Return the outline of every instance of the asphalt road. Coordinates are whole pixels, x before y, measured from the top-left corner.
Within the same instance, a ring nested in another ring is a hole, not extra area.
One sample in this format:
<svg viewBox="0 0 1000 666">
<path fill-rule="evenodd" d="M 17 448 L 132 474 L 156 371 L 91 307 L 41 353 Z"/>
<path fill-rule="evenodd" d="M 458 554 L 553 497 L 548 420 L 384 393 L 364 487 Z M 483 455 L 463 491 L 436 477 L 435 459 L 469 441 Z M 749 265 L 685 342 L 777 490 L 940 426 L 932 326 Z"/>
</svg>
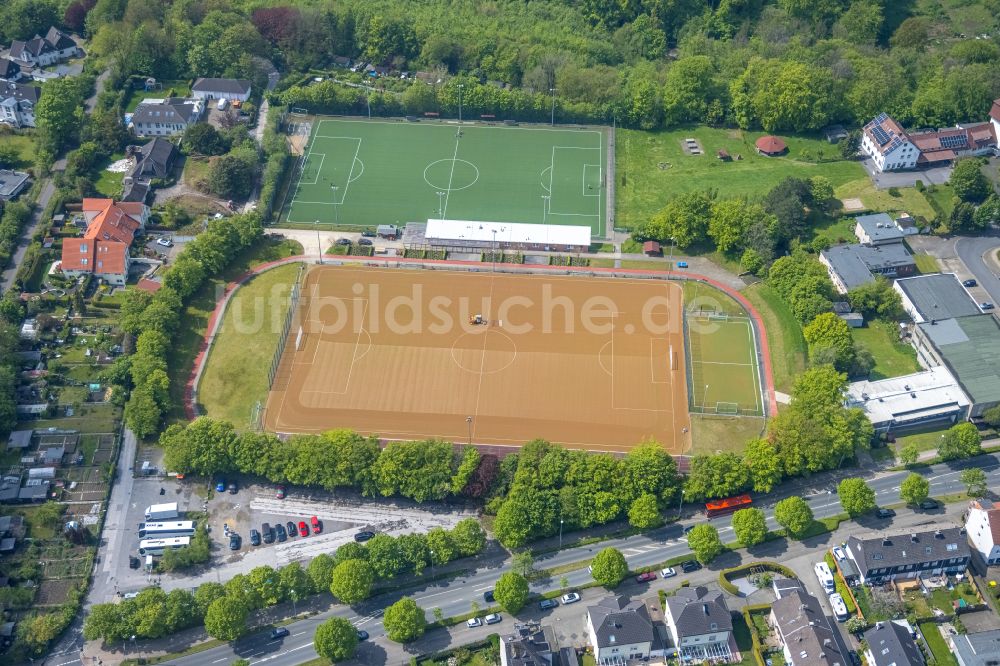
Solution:
<svg viewBox="0 0 1000 666">
<path fill-rule="evenodd" d="M 960 238 L 955 244 L 956 253 L 984 290 L 989 294 L 991 303 L 1000 304 L 1000 279 L 996 276 L 1000 273 L 1000 269 L 992 259 L 987 259 L 988 253 L 1000 248 L 1000 237 L 992 236 L 984 236 L 980 237 Z"/>
<path fill-rule="evenodd" d="M 208 666 L 228 663 L 239 658 L 247 658 L 254 664 L 266 662 L 270 666 L 292 666 L 315 658 L 311 637 L 315 626 L 326 618 L 336 615 L 346 617 L 372 635 L 358 661 L 368 664 L 399 664 L 399 648 L 387 642 L 379 619 L 384 608 L 403 595 L 397 593 L 378 596 L 355 609 L 338 606 L 315 617 L 288 625 L 291 635 L 280 641 L 271 641 L 267 631 L 247 636 L 239 641 L 167 662 L 181 666 Z M 547 569 L 580 562 L 581 568 L 564 574 L 571 588 L 592 581 L 584 564 L 601 549 L 612 545 L 622 551 L 631 569 L 655 565 L 671 558 L 688 554 L 689 550 L 683 535 L 683 525 L 704 522 L 703 518 L 688 520 L 645 534 L 557 552 L 536 558 L 536 569 Z M 461 579 L 430 584 L 409 592 L 431 617 L 434 608 L 440 608 L 446 617 L 467 613 L 474 601 L 485 607 L 482 596 L 510 566 L 506 561 L 501 567 L 482 568 Z M 924 474 L 931 482 L 931 496 L 963 492 L 964 488 L 958 479 L 963 468 L 976 467 L 983 468 L 991 485 L 1000 484 L 1000 458 L 991 455 L 951 464 L 941 464 L 926 468 Z M 869 486 L 875 489 L 880 506 L 898 503 L 899 484 L 907 473 L 897 472 L 870 478 Z M 842 512 L 837 496 L 824 488 L 814 488 L 813 494 L 806 496 L 817 518 L 829 517 Z M 894 523 L 910 520 L 911 509 L 900 509 L 900 518 L 883 520 L 868 515 L 859 519 L 860 526 L 868 530 L 891 530 Z M 766 510 L 770 527 L 776 527 L 772 516 L 774 503 L 797 490 L 786 488 L 779 492 L 760 498 L 756 505 Z M 723 517 L 708 521 L 719 529 L 723 541 L 732 541 L 730 518 Z M 829 545 L 824 542 L 810 546 L 804 543 L 789 544 L 790 555 L 804 555 L 811 549 L 818 552 Z M 560 588 L 558 576 L 532 584 L 533 592 L 551 591 Z M 945 510 L 924 512 L 928 518 L 944 516 Z M 833 475 L 822 475 L 822 480 L 833 488 Z"/>
</svg>

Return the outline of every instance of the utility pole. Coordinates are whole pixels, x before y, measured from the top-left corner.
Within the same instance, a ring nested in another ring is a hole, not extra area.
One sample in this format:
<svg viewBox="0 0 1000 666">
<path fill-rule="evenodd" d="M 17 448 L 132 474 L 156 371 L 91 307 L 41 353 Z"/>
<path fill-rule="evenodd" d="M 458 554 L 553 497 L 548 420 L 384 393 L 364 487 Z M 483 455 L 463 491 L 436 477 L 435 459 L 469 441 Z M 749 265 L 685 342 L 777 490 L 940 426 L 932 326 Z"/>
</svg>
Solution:
<svg viewBox="0 0 1000 666">
<path fill-rule="evenodd" d="M 436 191 L 439 199 L 439 205 L 438 216 L 440 220 L 443 215 L 443 198 L 446 193 L 442 191 Z"/>
<path fill-rule="evenodd" d="M 467 415 L 466 420 L 468 428 L 468 442 L 471 447 L 472 444 L 472 431 L 473 417 Z"/>
<path fill-rule="evenodd" d="M 323 250 L 320 237 L 319 226 L 319 220 L 317 219 L 314 223 L 317 241 L 318 259 L 318 263 L 322 265 L 323 263 Z"/>
<path fill-rule="evenodd" d="M 458 84 L 459 92 L 459 118 L 458 118 L 460 125 L 462 122 L 462 95 L 464 87 L 464 84 Z"/>
<path fill-rule="evenodd" d="M 557 88 L 553 87 L 549 89 L 551 96 L 551 114 L 550 125 L 554 126 L 554 117 L 555 95 Z"/>
</svg>

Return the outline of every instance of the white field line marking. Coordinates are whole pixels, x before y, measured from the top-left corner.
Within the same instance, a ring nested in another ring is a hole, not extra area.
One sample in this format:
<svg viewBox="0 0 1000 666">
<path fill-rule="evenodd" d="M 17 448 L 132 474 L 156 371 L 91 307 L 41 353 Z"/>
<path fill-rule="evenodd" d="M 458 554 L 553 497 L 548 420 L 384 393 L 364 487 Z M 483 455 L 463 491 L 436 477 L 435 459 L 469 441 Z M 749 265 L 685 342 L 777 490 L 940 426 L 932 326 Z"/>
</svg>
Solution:
<svg viewBox="0 0 1000 666">
<path fill-rule="evenodd" d="M 442 219 L 447 219 L 447 210 L 450 199 L 450 193 L 452 189 L 452 185 L 460 138 L 456 136 L 455 141 L 455 146 L 452 159 L 451 169 L 449 177 L 448 187 L 446 191 L 444 206 L 442 212 Z"/>
</svg>

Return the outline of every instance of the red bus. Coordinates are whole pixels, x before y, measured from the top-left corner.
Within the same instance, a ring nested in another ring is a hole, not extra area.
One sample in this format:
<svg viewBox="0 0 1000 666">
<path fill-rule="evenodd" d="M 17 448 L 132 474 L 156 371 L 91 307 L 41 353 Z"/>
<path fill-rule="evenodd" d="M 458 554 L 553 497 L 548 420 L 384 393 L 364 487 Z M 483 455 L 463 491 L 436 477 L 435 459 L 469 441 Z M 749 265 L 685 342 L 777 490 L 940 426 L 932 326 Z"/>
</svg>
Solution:
<svg viewBox="0 0 1000 666">
<path fill-rule="evenodd" d="M 709 518 L 730 514 L 738 510 L 751 506 L 752 500 L 749 495 L 745 494 L 739 496 L 711 501 L 706 503 L 706 511 Z"/>
</svg>

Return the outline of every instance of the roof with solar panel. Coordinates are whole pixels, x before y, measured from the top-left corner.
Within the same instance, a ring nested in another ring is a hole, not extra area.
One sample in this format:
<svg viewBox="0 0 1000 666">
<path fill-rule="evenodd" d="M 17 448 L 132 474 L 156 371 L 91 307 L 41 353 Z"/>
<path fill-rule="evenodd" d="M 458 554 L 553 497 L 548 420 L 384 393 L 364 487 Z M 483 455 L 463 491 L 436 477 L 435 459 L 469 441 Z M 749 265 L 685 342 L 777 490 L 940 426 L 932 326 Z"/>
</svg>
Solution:
<svg viewBox="0 0 1000 666">
<path fill-rule="evenodd" d="M 886 113 L 881 113 L 874 119 L 864 126 L 864 130 L 874 144 L 878 146 L 879 152 L 884 155 L 891 152 L 908 141 L 909 137 L 899 124 Z"/>
</svg>

